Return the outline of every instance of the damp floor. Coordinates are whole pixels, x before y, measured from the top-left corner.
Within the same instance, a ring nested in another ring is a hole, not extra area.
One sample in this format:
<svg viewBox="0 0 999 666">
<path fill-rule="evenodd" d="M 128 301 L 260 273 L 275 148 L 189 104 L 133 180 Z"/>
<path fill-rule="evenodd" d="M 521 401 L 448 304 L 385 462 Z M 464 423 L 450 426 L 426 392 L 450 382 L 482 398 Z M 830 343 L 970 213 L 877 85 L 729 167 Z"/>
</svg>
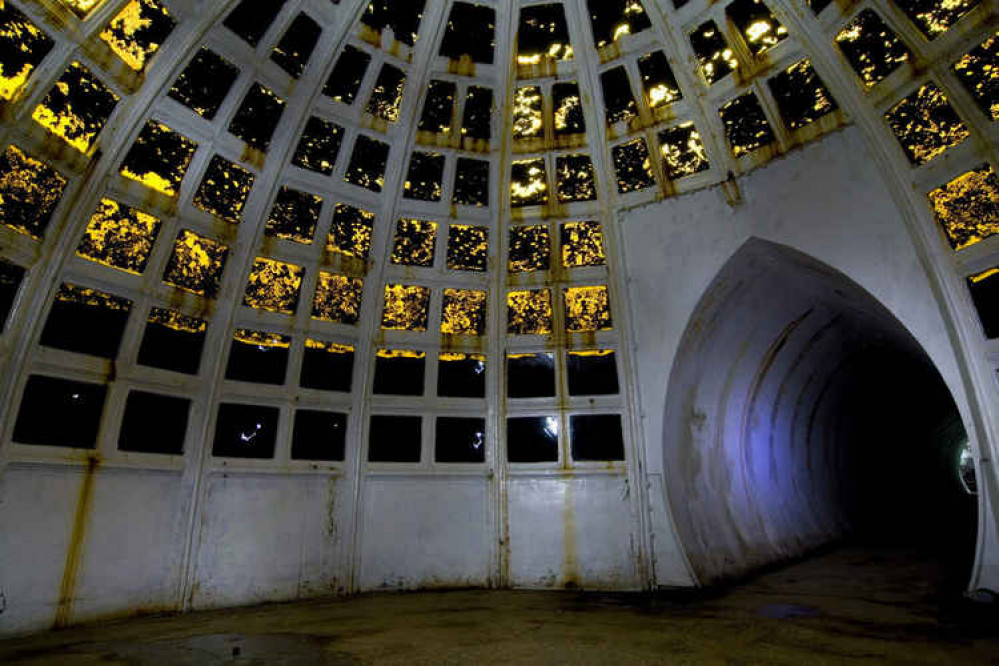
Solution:
<svg viewBox="0 0 999 666">
<path fill-rule="evenodd" d="M 971 603 L 942 585 L 940 572 L 931 562 L 900 551 L 843 549 L 770 572 L 718 591 L 694 594 L 626 595 L 570 592 L 466 591 L 384 594 L 108 622 L 0 642 L 0 664 L 115 665 L 262 664 L 478 664 L 501 663 L 552 664 L 808 664 L 873 663 L 922 664 L 999 663 L 999 608 L 994 604 Z"/>
</svg>

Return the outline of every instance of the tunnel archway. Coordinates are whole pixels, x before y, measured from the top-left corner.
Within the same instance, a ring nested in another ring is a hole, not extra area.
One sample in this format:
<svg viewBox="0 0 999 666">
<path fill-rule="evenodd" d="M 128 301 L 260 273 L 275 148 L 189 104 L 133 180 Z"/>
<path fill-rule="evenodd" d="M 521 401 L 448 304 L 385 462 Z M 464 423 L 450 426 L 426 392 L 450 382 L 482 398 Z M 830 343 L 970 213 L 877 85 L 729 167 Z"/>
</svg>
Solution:
<svg viewBox="0 0 999 666">
<path fill-rule="evenodd" d="M 671 373 L 666 398 L 663 440 L 668 496 L 681 545 L 699 585 L 708 585 L 848 539 L 867 544 L 911 548 L 933 556 L 954 586 L 965 586 L 975 550 L 977 503 L 961 479 L 959 461 L 967 439 L 956 405 L 930 358 L 901 322 L 864 289 L 838 271 L 792 248 L 753 238 L 746 242 L 720 271 L 691 316 Z"/>
</svg>

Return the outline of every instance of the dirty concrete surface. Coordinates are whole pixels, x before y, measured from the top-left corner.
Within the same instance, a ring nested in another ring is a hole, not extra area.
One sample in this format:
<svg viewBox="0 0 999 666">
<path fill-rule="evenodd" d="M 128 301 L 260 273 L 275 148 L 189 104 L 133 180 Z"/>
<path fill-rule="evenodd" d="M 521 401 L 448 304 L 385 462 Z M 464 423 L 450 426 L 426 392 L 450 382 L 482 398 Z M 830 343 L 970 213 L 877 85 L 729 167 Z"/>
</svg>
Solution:
<svg viewBox="0 0 999 666">
<path fill-rule="evenodd" d="M 910 552 L 845 547 L 712 592 L 646 595 L 485 590 L 383 594 L 178 615 L 138 618 L 90 625 L 0 642 L 0 664 L 152 664 L 174 666 L 193 664 L 453 664 L 476 663 L 581 664 L 623 663 L 730 664 L 827 664 L 850 663 L 953 664 L 999 663 L 999 607 L 965 601 L 937 565 Z"/>
</svg>

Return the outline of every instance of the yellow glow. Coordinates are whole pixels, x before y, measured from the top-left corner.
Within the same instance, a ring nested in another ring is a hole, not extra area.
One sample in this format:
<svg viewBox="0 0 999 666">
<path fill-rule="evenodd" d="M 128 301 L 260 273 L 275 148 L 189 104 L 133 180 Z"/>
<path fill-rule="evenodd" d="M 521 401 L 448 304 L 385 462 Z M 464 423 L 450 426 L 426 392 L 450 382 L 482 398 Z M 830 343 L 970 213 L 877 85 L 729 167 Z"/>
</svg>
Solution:
<svg viewBox="0 0 999 666">
<path fill-rule="evenodd" d="M 119 172 L 123 175 L 167 196 L 176 196 L 177 189 L 189 165 L 196 148 L 197 144 L 178 134 L 165 125 L 155 122 L 149 122 L 140 134 L 131 150 L 150 148 L 149 144 L 161 141 L 175 141 L 179 144 L 172 152 L 180 153 L 180 161 L 174 164 L 163 163 L 155 166 L 172 169 L 163 175 L 151 169 L 141 173 L 134 171 L 128 163 L 129 155 Z M 156 152 L 163 151 L 156 145 Z"/>
<path fill-rule="evenodd" d="M 480 362 L 485 362 L 486 358 L 485 355 L 477 354 L 471 354 L 448 352 L 441 352 L 438 357 L 440 361 L 447 362 L 461 362 L 470 360 Z"/>
<path fill-rule="evenodd" d="M 422 286 L 400 285 L 390 285 L 385 285 L 384 296 L 384 306 L 381 327 L 386 330 L 426 331 L 427 327 L 430 293 L 430 289 Z"/>
<path fill-rule="evenodd" d="M 65 302 L 113 311 L 129 311 L 133 305 L 130 300 L 105 292 L 64 282 L 56 294 L 56 301 Z"/>
<path fill-rule="evenodd" d="M 595 222 L 573 222 L 562 225 L 562 264 L 567 268 L 606 265 L 606 258 L 603 235 L 600 223 Z"/>
<path fill-rule="evenodd" d="M 426 358 L 426 352 L 409 350 L 389 349 L 379 349 L 376 353 L 377 358 L 390 359 L 397 359 L 401 358 L 416 359 L 422 359 Z"/>
<path fill-rule="evenodd" d="M 990 278 L 998 274 L 999 274 L 999 267 L 995 268 L 992 268 L 981 273 L 974 275 L 970 276 L 969 279 L 972 283 L 978 283 Z"/>
<path fill-rule="evenodd" d="M 513 138 L 522 139 L 537 137 L 542 133 L 543 124 L 542 113 L 542 99 L 541 88 L 537 86 L 524 86 L 516 89 L 514 93 L 513 108 Z"/>
<path fill-rule="evenodd" d="M 44 163 L 25 154 L 16 146 L 12 144 L 7 146 L 0 158 L 0 223 L 16 231 L 37 239 L 41 237 L 52 213 L 59 202 L 68 181 L 59 173 Z"/>
<path fill-rule="evenodd" d="M 0 62 L 0 99 L 12 100 L 25 84 L 37 65 L 30 60 L 40 61 L 53 44 L 47 35 L 19 12 L 8 6 L 7 11 L 12 13 L 6 24 L 0 25 L 0 39 L 7 40 L 15 43 L 18 51 L 28 57 L 18 72 L 6 72 Z M 4 2 L 0 0 L 0 9 L 4 8 Z"/>
<path fill-rule="evenodd" d="M 207 329 L 207 322 L 197 318 L 187 316 L 175 311 L 161 308 L 152 308 L 148 318 L 149 322 L 155 324 L 177 331 L 192 334 L 203 334 Z"/>
<path fill-rule="evenodd" d="M 99 37 L 133 70 L 142 72 L 148 60 L 160 47 L 160 43 L 142 41 L 142 31 L 151 28 L 156 20 L 172 25 L 173 21 L 165 8 L 154 0 L 131 0 L 108 25 Z"/>
<path fill-rule="evenodd" d="M 442 334 L 475 336 L 482 335 L 485 331 L 487 303 L 487 292 L 475 290 L 449 289 L 444 289 L 443 296 L 442 317 L 440 330 Z"/>
<path fill-rule="evenodd" d="M 961 78 L 962 82 L 971 93 L 993 121 L 999 120 L 999 96 L 995 93 L 999 86 L 999 68 L 995 64 L 999 56 L 999 35 L 993 35 L 956 62 L 952 69 Z"/>
<path fill-rule="evenodd" d="M 435 222 L 412 219 L 399 219 L 397 223 L 396 233 L 391 260 L 393 264 L 430 267 L 434 262 L 437 232 L 437 226 Z"/>
<path fill-rule="evenodd" d="M 267 258 L 257 257 L 254 262 L 245 291 L 244 304 L 253 308 L 283 314 L 293 314 L 297 307 L 300 291 L 305 269 L 299 266 Z"/>
<path fill-rule="evenodd" d="M 99 203 L 96 211 L 92 216 L 77 250 L 78 255 L 92 261 L 136 275 L 141 273 L 151 252 L 160 224 L 160 220 L 136 209 L 122 205 L 112 200 L 104 198 Z"/>
<path fill-rule="evenodd" d="M 372 230 L 375 214 L 354 207 L 347 204 L 338 203 L 335 207 L 332 226 L 328 238 L 326 248 L 328 252 L 366 260 L 370 250 Z"/>
<path fill-rule="evenodd" d="M 630 25 L 627 23 L 621 23 L 614 28 L 613 34 L 612 41 L 617 41 L 624 36 L 630 34 Z"/>
<path fill-rule="evenodd" d="M 354 353 L 355 349 L 352 345 L 321 341 L 310 339 L 306 339 L 305 344 L 306 349 L 318 350 L 336 354 L 350 354 Z"/>
<path fill-rule="evenodd" d="M 567 355 L 571 356 L 587 358 L 602 357 L 606 357 L 614 355 L 615 351 L 612 349 L 604 349 L 602 350 L 589 350 L 569 351 Z"/>
<path fill-rule="evenodd" d="M 886 119 L 912 162 L 918 165 L 928 162 L 966 139 L 970 132 L 951 107 L 944 92 L 932 82 L 920 87 L 916 92 L 902 100 L 885 114 Z"/>
<path fill-rule="evenodd" d="M 552 312 L 551 293 L 549 289 L 512 291 L 507 294 L 508 316 L 508 333 L 519 335 L 543 335 L 551 333 L 552 327 Z"/>
<path fill-rule="evenodd" d="M 73 11 L 79 18 L 85 18 L 95 9 L 102 4 L 104 0 L 60 0 L 61 3 Z"/>
<path fill-rule="evenodd" d="M 944 185 L 931 191 L 928 196 L 937 219 L 943 228 L 955 250 L 960 250 L 975 244 L 999 232 L 999 179 L 991 166 L 985 165 L 978 169 L 972 170 L 960 175 Z"/>
<path fill-rule="evenodd" d="M 164 280 L 168 284 L 202 296 L 214 297 L 229 249 L 220 242 L 204 237 L 187 230 L 182 230 L 176 241 Z"/>
<path fill-rule="evenodd" d="M 659 84 L 648 90 L 649 104 L 652 109 L 675 101 L 678 97 L 677 91 L 664 84 Z"/>
<path fill-rule="evenodd" d="M 514 161 L 512 165 L 514 171 L 522 173 L 522 178 L 511 180 L 511 200 L 514 205 L 525 205 L 543 203 L 546 199 L 547 185 L 543 159 L 536 160 Z"/>
<path fill-rule="evenodd" d="M 569 119 L 571 114 L 579 109 L 581 102 L 579 95 L 568 95 L 562 99 L 560 104 L 554 111 L 554 115 L 555 129 L 561 131 L 565 130 L 569 128 Z"/>
<path fill-rule="evenodd" d="M 311 316 L 315 319 L 350 325 L 355 324 L 359 319 L 363 293 L 363 279 L 356 278 L 320 271 Z"/>
<path fill-rule="evenodd" d="M 488 227 L 455 224 L 448 227 L 447 269 L 453 270 L 485 271 L 488 258 Z"/>
<path fill-rule="evenodd" d="M 234 339 L 242 343 L 260 347 L 286 349 L 290 347 L 291 341 L 290 337 L 275 333 L 243 329 L 235 329 L 234 334 Z"/>
<path fill-rule="evenodd" d="M 509 272 L 514 273 L 529 272 L 548 269 L 551 250 L 551 238 L 547 227 L 542 225 L 514 226 L 510 231 L 510 245 L 508 267 Z"/>
<path fill-rule="evenodd" d="M 604 286 L 591 286 L 568 288 L 564 290 L 564 296 L 566 315 L 566 329 L 571 332 L 581 332 L 610 330 L 612 326 L 608 289 Z"/>
<path fill-rule="evenodd" d="M 82 110 L 74 107 L 81 95 L 92 94 L 105 96 L 115 103 L 120 99 L 78 62 L 74 61 L 42 102 L 35 109 L 31 117 L 38 123 L 82 153 L 87 152 L 106 121 L 107 117 L 89 117 L 85 115 L 92 106 L 84 102 Z"/>
</svg>

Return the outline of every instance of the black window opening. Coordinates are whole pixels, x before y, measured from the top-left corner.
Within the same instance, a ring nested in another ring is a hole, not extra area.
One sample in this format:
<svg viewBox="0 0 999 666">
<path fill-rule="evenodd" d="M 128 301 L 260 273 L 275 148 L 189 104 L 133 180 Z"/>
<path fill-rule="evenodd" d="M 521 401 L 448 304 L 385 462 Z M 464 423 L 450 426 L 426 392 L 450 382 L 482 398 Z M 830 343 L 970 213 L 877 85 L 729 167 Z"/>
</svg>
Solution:
<svg viewBox="0 0 999 666">
<path fill-rule="evenodd" d="M 325 175 L 332 175 L 341 146 L 344 132 L 342 127 L 332 122 L 313 116 L 307 121 L 291 162 L 296 166 Z"/>
<path fill-rule="evenodd" d="M 488 161 L 463 158 L 458 158 L 456 168 L 454 190 L 452 200 L 454 204 L 479 207 L 487 207 L 489 203 L 489 175 L 490 165 Z"/>
<path fill-rule="evenodd" d="M 344 177 L 346 182 L 380 193 L 384 184 L 384 176 L 387 164 L 390 148 L 388 144 L 372 139 L 364 135 L 359 135 L 356 140 L 350 162 Z"/>
<path fill-rule="evenodd" d="M 0 155 L 0 172 L 5 176 L 0 182 L 0 224 L 36 239 L 42 238 L 68 182 L 60 173 L 43 162 L 24 153 L 15 144 L 9 144 Z"/>
<path fill-rule="evenodd" d="M 366 108 L 366 112 L 387 122 L 395 122 L 399 119 L 400 109 L 406 82 L 406 73 L 402 70 L 389 64 L 384 64 L 377 78 Z"/>
<path fill-rule="evenodd" d="M 131 391 L 127 397 L 123 419 L 118 439 L 118 449 L 122 451 L 176 455 L 181 455 L 183 451 L 191 404 L 191 400 L 140 391 Z"/>
<path fill-rule="evenodd" d="M 36 109 L 33 118 L 50 132 L 59 137 L 84 154 L 91 148 L 117 105 L 119 97 L 88 69 L 78 62 L 72 62 L 63 73 Z"/>
<path fill-rule="evenodd" d="M 507 358 L 507 394 L 509 398 L 527 398 L 552 397 L 556 395 L 555 362 L 554 354 L 550 352 L 529 354 L 510 354 Z"/>
<path fill-rule="evenodd" d="M 394 34 L 396 40 L 410 46 L 415 45 L 421 20 L 423 16 L 425 0 L 371 0 L 361 18 L 362 23 L 380 33 L 386 28 L 390 28 Z"/>
<path fill-rule="evenodd" d="M 557 462 L 559 457 L 559 418 L 552 416 L 531 416 L 507 418 L 507 454 L 509 463 L 530 463 Z"/>
<path fill-rule="evenodd" d="M 768 86 L 777 104 L 781 117 L 791 130 L 796 130 L 835 110 L 839 107 L 808 60 L 801 60 L 767 81 Z"/>
<path fill-rule="evenodd" d="M 617 414 L 599 415 L 575 415 L 570 417 L 570 433 L 572 456 L 575 461 L 624 461 L 624 448 L 621 417 Z"/>
<path fill-rule="evenodd" d="M 50 310 L 40 338 L 40 345 L 111 359 L 116 359 L 131 310 L 132 301 L 96 290 L 63 283 L 58 291 Z"/>
<path fill-rule="evenodd" d="M 638 67 L 647 103 L 653 109 L 673 103 L 682 99 L 682 93 L 677 82 L 664 52 L 656 51 L 638 59 Z"/>
<path fill-rule="evenodd" d="M 565 60 L 573 58 L 573 49 L 571 45 L 563 7 L 561 3 L 554 4 L 534 5 L 521 8 L 517 37 L 518 64 L 531 65 L 540 63 L 543 58 L 548 57 L 558 60 Z"/>
<path fill-rule="evenodd" d="M 288 187 L 283 185 L 279 190 L 265 224 L 265 234 L 303 244 L 312 243 L 322 206 L 322 198 L 318 196 Z"/>
<path fill-rule="evenodd" d="M 422 113 L 418 123 L 417 129 L 422 132 L 443 133 L 449 133 L 451 130 L 457 87 L 453 82 L 434 80 L 429 83 Z"/>
<path fill-rule="evenodd" d="M 492 64 L 495 45 L 495 10 L 490 7 L 475 5 L 463 2 L 456 2 L 452 7 L 446 26 L 445 33 L 439 54 L 455 61 L 466 55 L 475 63 Z"/>
<path fill-rule="evenodd" d="M 342 413 L 312 410 L 297 410 L 295 416 L 292 439 L 291 459 L 324 462 L 342 462 L 345 458 L 347 423 L 347 414 Z"/>
<path fill-rule="evenodd" d="M 228 15 L 222 24 L 251 45 L 255 47 L 267 31 L 285 4 L 285 0 L 243 0 Z"/>
<path fill-rule="evenodd" d="M 554 135 L 561 136 L 583 134 L 586 130 L 582 100 L 578 84 L 573 82 L 557 83 L 552 86 L 554 122 Z"/>
<path fill-rule="evenodd" d="M 484 356 L 471 354 L 441 354 L 438 360 L 438 378 L 437 393 L 438 397 L 463 398 L 484 398 L 486 391 L 486 360 Z"/>
<path fill-rule="evenodd" d="M 270 459 L 274 456 L 280 412 L 278 408 L 232 403 L 221 403 L 218 411 L 212 455 L 217 457 L 253 459 Z"/>
<path fill-rule="evenodd" d="M 205 321 L 183 315 L 174 311 L 154 307 L 150 312 L 140 346 L 137 362 L 141 365 L 192 375 L 198 374 L 206 336 L 207 325 Z"/>
<path fill-rule="evenodd" d="M 24 268 L 0 258 L 0 334 L 6 327 L 7 321 L 16 301 L 22 282 L 26 272 Z"/>
<path fill-rule="evenodd" d="M 485 419 L 481 418 L 447 417 L 439 417 L 436 422 L 435 447 L 435 463 L 481 463 L 485 461 L 486 430 Z"/>
<path fill-rule="evenodd" d="M 96 446 L 107 390 L 106 386 L 38 375 L 33 375 L 27 381 L 14 428 L 13 441 L 24 444 L 92 449 Z"/>
<path fill-rule="evenodd" d="M 625 34 L 636 34 L 651 27 L 650 21 L 640 0 L 588 0 L 587 7 L 590 15 L 592 32 L 595 44 L 598 49 L 616 41 Z"/>
<path fill-rule="evenodd" d="M 585 351 L 567 351 L 567 382 L 569 394 L 575 396 L 600 395 L 611 395 L 620 393 L 615 353 L 610 350 L 589 350 Z"/>
<path fill-rule="evenodd" d="M 374 415 L 370 417 L 368 461 L 375 463 L 418 463 L 421 457 L 422 437 L 422 418 L 418 416 Z"/>
<path fill-rule="evenodd" d="M 323 94 L 338 102 L 349 105 L 353 104 L 371 60 L 369 53 L 347 44 L 336 63 L 323 89 Z"/>
<path fill-rule="evenodd" d="M 0 67 L 8 79 L 13 79 L 15 74 L 19 74 L 20 85 L 15 83 L 0 93 L 0 99 L 11 100 L 27 82 L 28 77 L 44 59 L 54 46 L 54 41 L 25 15 L 6 1 L 0 8 L 0 24 L 3 28 L 0 38 Z"/>
<path fill-rule="evenodd" d="M 120 171 L 125 177 L 141 182 L 146 186 L 169 197 L 176 197 L 193 155 L 198 145 L 161 123 L 150 121 L 143 128 L 123 160 Z"/>
<path fill-rule="evenodd" d="M 628 76 L 624 67 L 617 67 L 601 74 L 601 83 L 605 108 L 607 125 L 611 126 L 621 122 L 626 122 L 638 116 L 637 105 L 633 96 Z"/>
<path fill-rule="evenodd" d="M 233 339 L 225 375 L 226 379 L 249 382 L 280 385 L 284 384 L 289 355 L 290 339 L 284 336 L 251 331 L 237 330 Z"/>
<path fill-rule="evenodd" d="M 983 273 L 970 277 L 967 282 L 974 304 L 979 316 L 986 338 L 993 339 L 999 337 L 999 269 L 992 269 Z"/>
<path fill-rule="evenodd" d="M 400 350 L 381 350 L 376 354 L 373 388 L 374 394 L 393 395 L 420 396 L 424 394 L 426 359 L 426 353 Z"/>
<path fill-rule="evenodd" d="M 467 91 L 462 122 L 462 137 L 474 140 L 489 141 L 491 137 L 491 120 L 493 97 L 492 89 L 478 86 L 470 86 Z"/>
<path fill-rule="evenodd" d="M 305 347 L 300 375 L 300 387 L 318 390 L 342 392 L 350 392 L 351 388 L 354 363 L 354 349 L 343 345 L 307 340 Z"/>
<path fill-rule="evenodd" d="M 213 120 L 218 111 L 239 75 L 239 68 L 212 51 L 202 48 L 178 77 L 168 92 L 169 97 L 182 104 L 207 120 Z"/>
<path fill-rule="evenodd" d="M 282 116 L 286 102 L 270 90 L 256 82 L 246 94 L 228 127 L 230 133 L 241 139 L 251 147 L 265 153 L 269 148 L 272 136 Z"/>
<path fill-rule="evenodd" d="M 767 145 L 774 143 L 776 139 L 755 93 L 749 93 L 732 100 L 719 110 L 719 114 L 723 122 L 730 147 L 735 157 L 739 157 Z"/>
<path fill-rule="evenodd" d="M 294 78 L 299 78 L 303 72 L 319 39 L 321 28 L 314 20 L 304 13 L 299 13 L 272 52 L 270 58 L 284 70 Z"/>
<path fill-rule="evenodd" d="M 442 194 L 443 177 L 445 166 L 445 156 L 439 153 L 428 153 L 416 151 L 411 156 L 407 175 L 404 185 L 404 198 L 432 202 L 440 201 Z"/>
</svg>

